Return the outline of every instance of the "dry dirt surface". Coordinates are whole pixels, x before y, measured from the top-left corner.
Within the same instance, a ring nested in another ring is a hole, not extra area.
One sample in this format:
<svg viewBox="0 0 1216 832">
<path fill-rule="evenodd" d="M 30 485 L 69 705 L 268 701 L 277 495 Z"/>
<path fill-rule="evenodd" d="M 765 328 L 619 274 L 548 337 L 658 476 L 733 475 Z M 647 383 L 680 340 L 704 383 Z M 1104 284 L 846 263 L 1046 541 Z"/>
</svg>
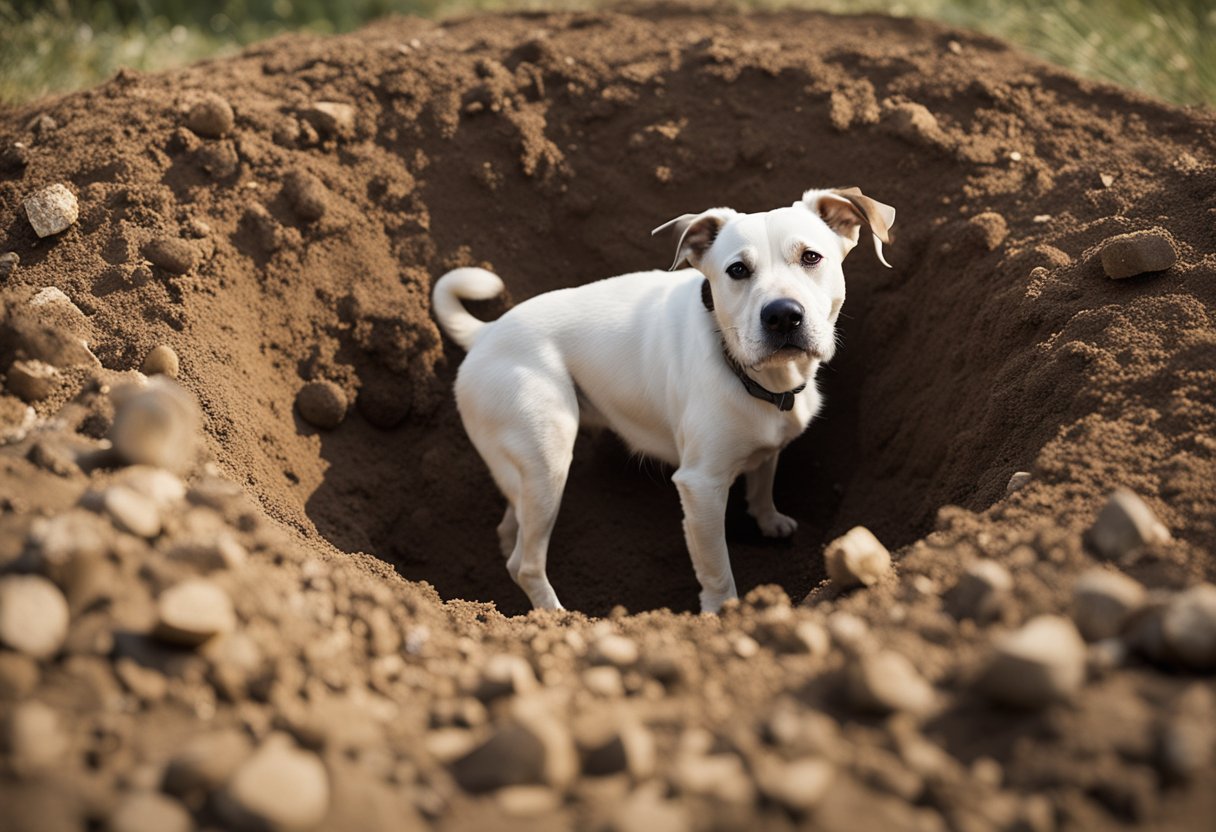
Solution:
<svg viewBox="0 0 1216 832">
<path fill-rule="evenodd" d="M 983 37 L 907 20 L 791 14 L 739 17 L 680 11 L 383 22 L 347 37 L 275 39 L 232 58 L 150 77 L 126 72 L 95 89 L 0 112 L 0 434 L 0 828 L 11 830 L 595 829 L 1052 830 L 1209 828 L 1216 811 L 1216 567 L 1216 118 L 1081 80 Z M 791 543 L 766 543 L 733 502 L 727 529 L 743 601 L 702 618 L 668 469 L 634 459 L 609 436 L 581 438 L 550 556 L 550 577 L 571 612 L 529 614 L 496 549 L 501 500 L 461 429 L 449 390 L 462 353 L 442 339 L 427 309 L 431 281 L 453 265 L 486 265 L 505 277 L 511 298 L 477 305 L 486 318 L 535 293 L 670 262 L 669 243 L 647 232 L 672 216 L 724 204 L 750 212 L 793 202 L 805 187 L 854 185 L 899 209 L 888 272 L 863 245 L 849 259 L 842 351 L 823 375 L 826 412 L 782 457 L 776 502 L 802 524 Z M 826 580 L 824 545 L 863 524 L 894 556 L 830 546 L 836 580 Z"/>
</svg>

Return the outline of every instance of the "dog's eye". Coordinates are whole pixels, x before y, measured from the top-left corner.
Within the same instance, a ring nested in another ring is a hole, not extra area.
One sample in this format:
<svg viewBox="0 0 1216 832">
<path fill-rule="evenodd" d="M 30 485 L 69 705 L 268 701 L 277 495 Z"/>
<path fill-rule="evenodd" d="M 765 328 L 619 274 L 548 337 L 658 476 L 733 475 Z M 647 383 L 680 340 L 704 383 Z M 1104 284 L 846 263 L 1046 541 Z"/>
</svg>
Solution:
<svg viewBox="0 0 1216 832">
<path fill-rule="evenodd" d="M 726 272 L 732 279 L 739 280 L 745 279 L 751 276 L 751 271 L 743 262 L 736 262 L 727 267 Z"/>
<path fill-rule="evenodd" d="M 808 267 L 818 264 L 822 260 L 822 256 L 818 253 L 810 250 L 805 250 L 801 256 L 801 264 Z"/>
</svg>

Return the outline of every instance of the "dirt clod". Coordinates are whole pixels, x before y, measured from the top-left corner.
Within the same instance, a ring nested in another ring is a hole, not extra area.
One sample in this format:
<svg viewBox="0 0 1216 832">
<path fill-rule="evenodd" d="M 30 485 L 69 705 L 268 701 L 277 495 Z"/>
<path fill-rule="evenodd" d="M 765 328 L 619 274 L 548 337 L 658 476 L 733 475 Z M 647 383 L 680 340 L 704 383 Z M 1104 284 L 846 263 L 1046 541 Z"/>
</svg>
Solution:
<svg viewBox="0 0 1216 832">
<path fill-rule="evenodd" d="M 219 803 L 220 813 L 232 827 L 243 832 L 260 832 L 264 830 L 283 832 L 312 829 L 325 817 L 330 802 L 330 783 L 325 767 L 313 753 L 297 748 L 287 735 L 275 734 L 266 739 L 254 754 L 239 767 L 221 794 Z"/>
<path fill-rule="evenodd" d="M 905 656 L 890 650 L 883 650 L 875 653 L 861 655 L 854 659 L 848 672 L 848 691 L 851 702 L 861 710 L 888 713 L 906 712 L 913 714 L 924 714 L 933 707 L 935 699 L 933 688 L 921 675 Z"/>
<path fill-rule="evenodd" d="M 284 193 L 295 214 L 306 222 L 315 222 L 325 215 L 330 197 L 327 187 L 315 176 L 303 171 L 291 171 L 284 181 Z"/>
<path fill-rule="evenodd" d="M 1177 260 L 1176 245 L 1168 232 L 1158 227 L 1145 231 L 1135 232 L 1111 238 L 1103 245 L 1100 255 L 1103 268 L 1107 276 L 1113 279 L 1123 279 L 1153 272 L 1163 271 L 1174 265 Z"/>
<path fill-rule="evenodd" d="M 188 112 L 185 121 L 186 126 L 195 133 L 204 138 L 221 138 L 227 135 L 233 130 L 235 118 L 232 107 L 225 99 L 213 94 L 207 94 L 204 98 L 192 106 Z"/>
<path fill-rule="evenodd" d="M 237 623 L 231 600 L 224 590 L 209 580 L 196 578 L 186 580 L 171 587 L 163 592 L 157 602 L 158 617 L 156 631 L 157 636 L 165 641 L 190 647 L 197 646 L 218 635 L 233 630 Z"/>
<path fill-rule="evenodd" d="M 60 182 L 37 191 L 25 198 L 23 205 L 28 220 L 38 237 L 46 237 L 61 233 L 77 221 L 79 214 L 79 207 L 76 195 Z"/>
<path fill-rule="evenodd" d="M 70 618 L 69 607 L 61 591 L 50 581 L 35 575 L 11 575 L 0 579 L 0 642 L 33 658 L 46 659 L 56 654 L 62 646 L 67 635 Z"/>
<path fill-rule="evenodd" d="M 327 380 L 308 382 L 298 391 L 296 398 L 296 406 L 302 418 L 308 423 L 323 430 L 332 430 L 342 423 L 347 413 L 348 403 L 345 392 L 334 382 Z"/>
<path fill-rule="evenodd" d="M 175 380 L 179 375 L 180 363 L 177 354 L 171 347 L 162 344 L 155 347 L 147 353 L 141 367 L 142 371 L 147 375 L 162 375 Z"/>
<path fill-rule="evenodd" d="M 28 403 L 38 402 L 50 396 L 59 385 L 60 375 L 57 369 L 46 362 L 35 360 L 17 360 L 7 370 L 6 382 L 7 388 Z"/>
<path fill-rule="evenodd" d="M 183 275 L 189 272 L 194 268 L 196 261 L 195 251 L 191 244 L 185 240 L 175 237 L 157 237 L 143 247 L 143 255 L 157 267 L 172 275 Z"/>
<path fill-rule="evenodd" d="M 199 421 L 198 407 L 192 396 L 174 382 L 162 376 L 153 378 L 143 388 L 132 386 L 116 392 L 118 400 L 110 435 L 115 452 L 127 463 L 148 465 L 174 472 L 182 470 L 191 460 L 197 447 L 197 433 Z"/>
<path fill-rule="evenodd" d="M 304 116 L 322 137 L 343 138 L 348 136 L 354 131 L 356 111 L 354 107 L 345 103 L 329 101 L 318 101 L 304 112 Z"/>
<path fill-rule="evenodd" d="M 1073 617 L 1083 637 L 1090 641 L 1098 641 L 1116 636 L 1121 632 L 1124 625 L 1143 602 L 1145 595 L 1144 587 L 1133 579 L 1120 573 L 1104 569 L 1095 569 L 1082 574 L 1074 585 Z"/>
</svg>

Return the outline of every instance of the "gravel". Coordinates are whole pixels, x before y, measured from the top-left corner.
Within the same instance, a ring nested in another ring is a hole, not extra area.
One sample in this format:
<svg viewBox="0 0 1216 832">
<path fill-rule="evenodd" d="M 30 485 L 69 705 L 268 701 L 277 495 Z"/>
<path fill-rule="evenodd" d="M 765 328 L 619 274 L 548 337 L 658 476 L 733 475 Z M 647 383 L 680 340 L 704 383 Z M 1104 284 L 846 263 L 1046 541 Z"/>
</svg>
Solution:
<svg viewBox="0 0 1216 832">
<path fill-rule="evenodd" d="M 11 575 L 0 579 L 0 642 L 33 658 L 46 659 L 55 655 L 63 645 L 67 635 L 70 617 L 68 604 L 59 588 L 45 578 L 34 575 Z"/>
<path fill-rule="evenodd" d="M 64 184 L 56 183 L 33 193 L 24 200 L 23 205 L 27 217 L 37 236 L 43 238 L 61 233 L 76 222 L 79 216 L 79 208 L 76 196 Z"/>
</svg>

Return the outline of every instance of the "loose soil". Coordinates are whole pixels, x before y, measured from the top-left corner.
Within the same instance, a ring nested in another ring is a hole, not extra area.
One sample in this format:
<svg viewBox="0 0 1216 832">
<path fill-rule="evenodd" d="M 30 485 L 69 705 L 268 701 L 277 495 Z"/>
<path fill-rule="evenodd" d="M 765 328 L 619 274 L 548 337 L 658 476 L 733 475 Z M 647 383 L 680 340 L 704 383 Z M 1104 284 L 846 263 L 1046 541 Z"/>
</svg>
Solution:
<svg viewBox="0 0 1216 832">
<path fill-rule="evenodd" d="M 229 58 L 155 76 L 124 72 L 98 88 L 0 113 L 0 248 L 21 258 L 2 285 L 13 326 L 34 290 L 58 286 L 85 315 L 75 325 L 102 366 L 70 368 L 24 430 L 24 403 L 3 395 L 3 569 L 45 574 L 67 592 L 73 619 L 66 645 L 51 659 L 5 651 L 1 697 L 11 723 L 29 701 L 54 708 L 64 739 L 50 766 L 23 764 L 12 728 L 2 794 L 34 828 L 103 826 L 136 797 L 167 792 L 189 823 L 290 827 L 234 805 L 249 791 L 247 766 L 198 788 L 174 788 L 165 773 L 186 738 L 228 730 L 268 755 L 281 754 L 279 732 L 324 761 L 330 787 L 322 828 L 518 825 L 522 828 L 881 828 L 982 829 L 1203 828 L 1213 815 L 1212 675 L 1137 653 L 1099 671 L 1069 700 L 1028 712 L 992 708 L 973 684 L 995 638 L 1041 613 L 1069 613 L 1074 578 L 1100 561 L 1082 537 L 1116 486 L 1136 491 L 1173 535 L 1117 564 L 1163 599 L 1216 573 L 1216 117 L 1076 78 L 988 38 L 919 21 L 790 13 L 742 16 L 678 9 L 627 14 L 521 15 L 444 22 L 389 20 L 345 37 L 281 37 Z M 440 335 L 428 311 L 431 282 L 451 266 L 484 265 L 505 278 L 510 298 L 473 305 L 487 319 L 537 293 L 670 262 L 668 243 L 647 233 L 672 216 L 719 205 L 754 212 L 793 202 L 806 187 L 855 186 L 898 209 L 887 271 L 864 245 L 849 257 L 841 351 L 821 375 L 825 412 L 782 456 L 775 501 L 801 525 L 791 542 L 763 540 L 733 494 L 727 533 L 743 603 L 718 618 L 701 618 L 669 469 L 632 456 L 610 435 L 580 438 L 550 554 L 550 578 L 571 613 L 530 615 L 496 548 L 502 500 L 463 431 L 449 391 L 463 353 Z M 104 455 L 116 388 L 162 343 L 180 356 L 180 382 L 201 403 L 203 448 L 184 476 L 192 490 L 150 539 L 104 525 L 106 591 L 82 598 L 49 566 L 41 527 L 123 475 Z M 196 650 L 158 646 L 153 599 L 192 570 L 166 557 L 205 507 L 250 556 L 215 578 L 235 602 L 238 629 Z M 904 654 L 936 691 L 931 712 L 868 716 L 842 678 L 876 644 Z M 895 573 L 875 586 L 842 594 L 824 580 L 823 545 L 863 524 L 895 553 Z M 1169 270 L 1116 281 L 1104 276 L 1099 250 L 1110 237 L 1156 227 L 1172 241 L 1178 260 Z M 1008 568 L 1014 588 L 987 621 L 952 615 L 944 598 L 967 566 L 983 557 Z M 598 765 L 585 722 L 634 722 L 658 751 L 655 765 Z M 510 758 L 524 742 L 490 743 L 491 770 L 523 771 L 484 796 L 458 754 L 515 725 L 533 731 L 541 762 Z M 38 239 L 20 203 L 55 182 L 79 196 L 80 220 L 61 235 Z M 334 382 L 351 406 L 334 430 L 310 427 L 293 404 L 308 381 Z M 835 785 L 804 806 L 772 784 L 806 757 L 829 762 Z M 1188 715 L 1200 760 L 1182 774 L 1166 749 Z M 611 631 L 640 648 L 636 661 L 600 661 L 593 644 Z M 488 656 L 522 656 L 527 670 L 502 683 Z M 827 625 L 828 646 L 793 636 L 799 622 Z M 0 351 L 6 370 L 23 348 L 15 335 Z M 1007 494 L 1013 472 L 1030 471 L 1029 485 Z M 574 771 L 555 774 L 571 744 Z M 860 619 L 865 648 L 846 635 Z M 522 712 L 540 696 L 544 718 Z"/>
</svg>

